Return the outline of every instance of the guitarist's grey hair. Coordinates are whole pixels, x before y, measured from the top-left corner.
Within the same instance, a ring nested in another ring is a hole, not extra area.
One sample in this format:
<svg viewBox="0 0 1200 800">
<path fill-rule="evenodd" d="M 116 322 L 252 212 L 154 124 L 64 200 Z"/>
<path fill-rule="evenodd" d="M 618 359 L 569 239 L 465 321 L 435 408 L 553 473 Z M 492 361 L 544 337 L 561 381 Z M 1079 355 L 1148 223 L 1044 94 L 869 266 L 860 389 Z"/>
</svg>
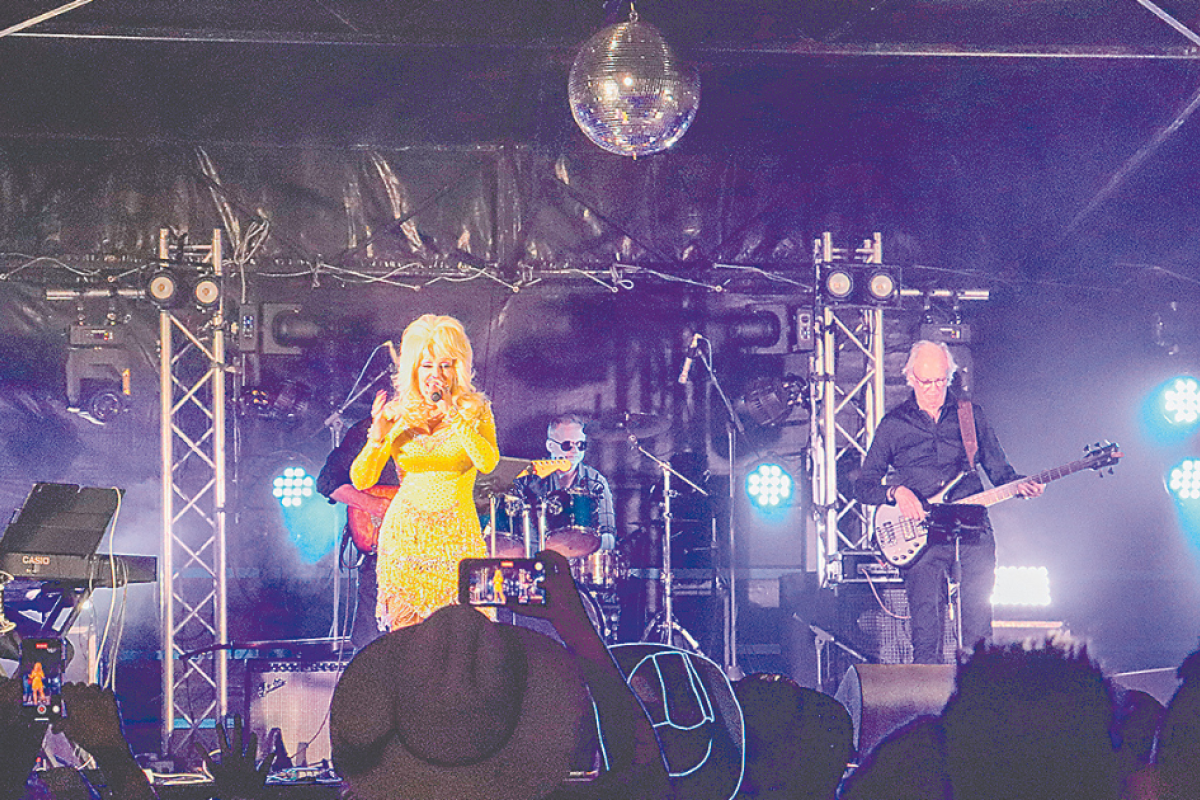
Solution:
<svg viewBox="0 0 1200 800">
<path fill-rule="evenodd" d="M 957 364 L 951 352 L 945 343 L 926 340 L 919 340 L 914 343 L 910 349 L 909 356 L 902 371 L 907 383 L 911 386 L 913 382 L 913 371 L 914 363 L 920 351 L 927 347 L 940 349 L 946 357 L 948 366 L 946 377 L 948 385 L 952 381 L 957 370 Z"/>
</svg>

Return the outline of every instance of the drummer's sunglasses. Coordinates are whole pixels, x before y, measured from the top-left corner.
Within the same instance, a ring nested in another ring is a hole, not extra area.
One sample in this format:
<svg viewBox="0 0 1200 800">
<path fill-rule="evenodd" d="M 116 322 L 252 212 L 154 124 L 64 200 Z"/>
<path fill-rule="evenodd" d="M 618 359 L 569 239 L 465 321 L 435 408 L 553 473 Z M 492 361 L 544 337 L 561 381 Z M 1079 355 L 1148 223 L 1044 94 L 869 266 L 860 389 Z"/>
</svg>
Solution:
<svg viewBox="0 0 1200 800">
<path fill-rule="evenodd" d="M 572 450 L 577 448 L 580 452 L 585 452 L 587 445 L 587 441 L 560 441 L 549 439 L 549 441 L 553 442 L 559 446 L 564 452 L 571 452 Z"/>
</svg>

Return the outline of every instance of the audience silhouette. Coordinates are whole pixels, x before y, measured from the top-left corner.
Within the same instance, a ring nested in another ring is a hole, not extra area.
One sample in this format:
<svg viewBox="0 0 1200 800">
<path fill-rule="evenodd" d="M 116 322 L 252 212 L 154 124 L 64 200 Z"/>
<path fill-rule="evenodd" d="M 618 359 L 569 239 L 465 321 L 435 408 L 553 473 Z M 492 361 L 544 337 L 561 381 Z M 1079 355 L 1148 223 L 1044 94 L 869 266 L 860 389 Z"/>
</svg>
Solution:
<svg viewBox="0 0 1200 800">
<path fill-rule="evenodd" d="M 1107 681 L 1083 645 L 1064 636 L 1020 645 L 980 646 L 958 666 L 954 692 L 940 713 L 921 716 L 889 734 L 855 766 L 850 715 L 835 699 L 776 674 L 752 674 L 732 684 L 732 696 L 722 700 L 723 675 L 704 675 L 704 664 L 676 676 L 703 683 L 705 702 L 696 707 L 694 693 L 658 697 L 642 686 L 651 706 L 645 706 L 627 680 L 652 684 L 698 656 L 655 645 L 626 646 L 620 656 L 639 665 L 629 677 L 596 633 L 583 607 L 564 558 L 547 552 L 549 605 L 532 613 L 551 621 L 562 642 L 526 629 L 494 623 L 474 608 L 448 605 L 421 624 L 386 635 L 356 655 L 336 688 L 330 721 L 335 763 L 344 780 L 341 796 L 361 800 L 414 800 L 486 796 L 492 800 L 684 800 L 735 795 L 740 800 L 1191 800 L 1200 797 L 1200 649 L 1187 656 L 1177 671 L 1181 684 L 1165 708 L 1154 696 Z M 0 800 L 60 800 L 73 797 L 148 800 L 159 797 L 130 754 L 112 691 L 68 682 L 62 691 L 68 715 L 53 727 L 92 757 L 98 770 L 86 774 L 70 768 L 32 771 L 50 723 L 36 721 L 22 706 L 19 680 L 1 679 L 0 692 Z M 288 794 L 265 786 L 274 753 L 258 760 L 256 739 L 236 716 L 231 736 L 219 727 L 219 756 L 200 751 L 214 780 L 210 795 L 221 800 L 255 800 Z M 713 708 L 714 730 L 737 744 L 739 716 L 744 723 L 744 768 L 735 756 L 704 760 L 705 780 L 688 782 L 671 762 L 691 753 L 689 739 L 667 744 L 655 735 L 655 719 L 667 719 L 686 732 L 693 708 Z"/>
</svg>

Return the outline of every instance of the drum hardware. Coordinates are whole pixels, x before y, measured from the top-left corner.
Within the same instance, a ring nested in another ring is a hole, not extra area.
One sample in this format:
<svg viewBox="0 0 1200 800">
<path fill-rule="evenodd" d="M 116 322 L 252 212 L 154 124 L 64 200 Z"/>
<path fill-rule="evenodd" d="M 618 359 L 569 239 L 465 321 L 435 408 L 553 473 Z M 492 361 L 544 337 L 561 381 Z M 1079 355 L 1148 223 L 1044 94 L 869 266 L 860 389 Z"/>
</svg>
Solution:
<svg viewBox="0 0 1200 800">
<path fill-rule="evenodd" d="M 493 557 L 530 557 L 543 549 L 544 537 L 534 541 L 534 531 L 529 504 L 519 497 L 509 494 L 517 478 L 530 473 L 542 477 L 571 468 L 569 460 L 526 459 L 501 456 L 495 468 L 489 473 L 477 476 L 474 492 L 474 499 L 477 510 L 486 507 L 488 516 L 488 548 Z M 499 537 L 497 531 L 497 504 L 500 498 L 504 498 L 506 515 L 511 523 L 518 518 L 522 520 L 522 537 L 518 540 L 508 537 Z"/>
<path fill-rule="evenodd" d="M 594 438 L 610 441 L 625 441 L 631 438 L 641 439 L 650 438 L 665 432 L 671 426 L 668 418 L 649 414 L 626 411 L 614 411 L 602 414 L 592 426 Z"/>
<path fill-rule="evenodd" d="M 674 639 L 676 634 L 685 641 L 693 651 L 699 652 L 699 644 L 695 638 L 675 620 L 673 611 L 674 579 L 671 564 L 671 540 L 672 534 L 671 501 L 672 496 L 671 479 L 673 475 L 684 482 L 703 495 L 707 496 L 708 492 L 674 469 L 669 463 L 647 451 L 633 434 L 629 434 L 630 444 L 661 468 L 663 475 L 663 501 L 664 527 L 662 539 L 662 570 L 664 607 L 647 625 L 643 634 L 643 641 L 654 641 L 650 636 L 656 631 L 661 635 L 663 643 L 674 646 Z"/>
</svg>

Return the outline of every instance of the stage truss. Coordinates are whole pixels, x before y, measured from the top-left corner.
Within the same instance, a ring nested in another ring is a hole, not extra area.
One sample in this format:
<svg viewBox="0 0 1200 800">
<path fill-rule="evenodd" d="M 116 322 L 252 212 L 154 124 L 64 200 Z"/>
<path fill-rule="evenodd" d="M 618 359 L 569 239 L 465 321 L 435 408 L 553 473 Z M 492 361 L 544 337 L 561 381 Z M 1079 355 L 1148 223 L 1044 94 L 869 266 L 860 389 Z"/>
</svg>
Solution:
<svg viewBox="0 0 1200 800">
<path fill-rule="evenodd" d="M 211 727 L 228 712 L 228 678 L 226 570 L 226 362 L 223 299 L 204 313 L 177 314 L 165 308 L 159 314 L 162 544 L 160 591 L 162 616 L 162 752 L 175 752 L 177 743 L 190 741 L 201 727 Z M 158 236 L 159 263 L 202 263 L 219 282 L 222 275 L 222 239 L 220 230 L 214 230 L 210 245 L 188 246 L 163 229 Z"/>
<path fill-rule="evenodd" d="M 880 306 L 839 305 L 823 299 L 823 292 L 817 291 L 817 318 L 820 327 L 815 342 L 810 379 L 811 420 L 810 435 L 812 498 L 817 541 L 819 584 L 825 588 L 848 582 L 863 582 L 871 576 L 858 573 L 861 559 L 863 567 L 875 554 L 870 532 L 870 508 L 862 505 L 850 495 L 850 487 L 841 482 L 839 473 L 848 455 L 858 462 L 865 456 L 884 411 L 884 308 Z M 819 278 L 823 265 L 848 261 L 849 252 L 833 247 L 831 234 L 827 233 L 814 244 L 815 271 Z M 881 237 L 877 234 L 854 253 L 862 264 L 882 264 Z"/>
</svg>

